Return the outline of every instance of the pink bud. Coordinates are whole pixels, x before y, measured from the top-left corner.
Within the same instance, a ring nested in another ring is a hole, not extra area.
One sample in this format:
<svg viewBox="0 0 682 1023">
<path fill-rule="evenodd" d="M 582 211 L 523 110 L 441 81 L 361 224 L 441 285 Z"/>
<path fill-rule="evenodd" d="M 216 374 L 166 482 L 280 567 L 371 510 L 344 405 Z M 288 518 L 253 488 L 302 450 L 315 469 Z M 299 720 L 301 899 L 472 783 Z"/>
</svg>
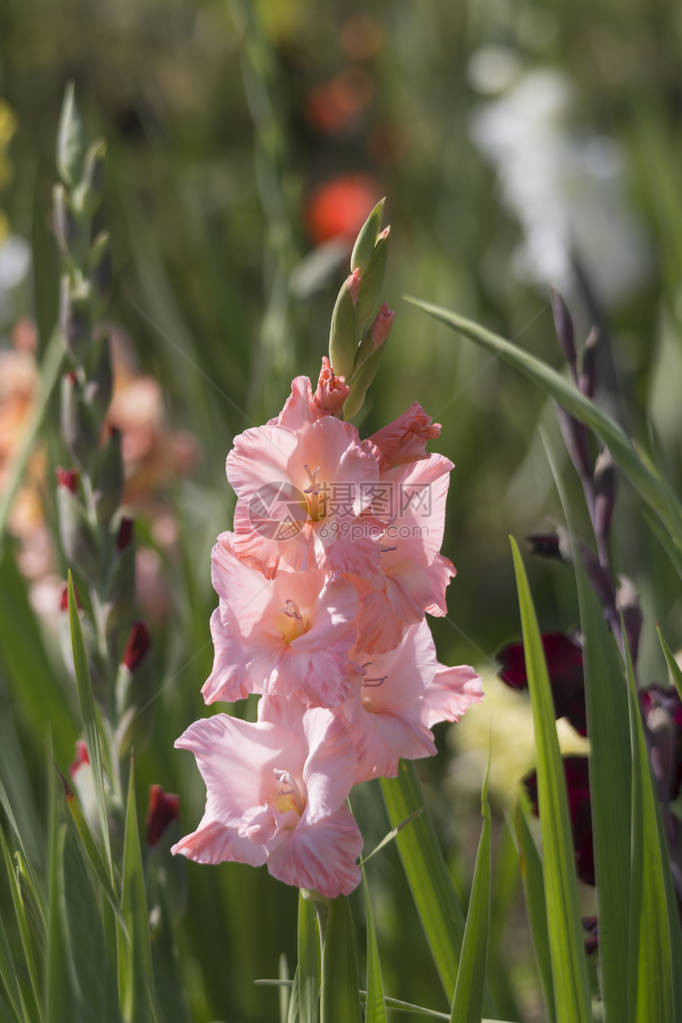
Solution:
<svg viewBox="0 0 682 1023">
<path fill-rule="evenodd" d="M 56 477 L 58 486 L 64 487 L 72 493 L 77 491 L 79 480 L 79 474 L 77 470 L 73 469 L 68 470 L 61 467 L 56 468 Z"/>
<path fill-rule="evenodd" d="M 380 241 L 388 239 L 391 230 L 390 225 L 387 225 L 377 236 L 375 245 Z"/>
<path fill-rule="evenodd" d="M 384 303 L 373 323 L 371 333 L 372 343 L 375 349 L 379 348 L 385 342 L 389 335 L 395 314 L 393 311 L 389 310 L 388 306 Z"/>
<path fill-rule="evenodd" d="M 349 276 L 346 281 L 346 285 L 354 304 L 357 304 L 360 289 L 362 281 L 359 269 L 357 267 Z"/>
<path fill-rule="evenodd" d="M 86 741 L 82 739 L 78 739 L 75 744 L 75 757 L 69 768 L 69 772 L 72 778 L 74 778 L 79 769 L 84 765 L 90 763 Z"/>
<path fill-rule="evenodd" d="M 351 389 L 346 385 L 344 377 L 335 375 L 328 358 L 323 355 L 321 369 L 318 382 L 313 401 L 315 406 L 322 411 L 335 415 L 339 414 Z"/>
<path fill-rule="evenodd" d="M 132 627 L 130 631 L 121 663 L 127 667 L 130 672 L 134 672 L 149 650 L 151 645 L 151 641 L 148 629 L 146 625 L 143 621 L 137 621 Z"/>
<path fill-rule="evenodd" d="M 124 516 L 120 522 L 116 543 L 117 550 L 121 552 L 127 548 L 131 541 L 133 535 L 134 523 L 134 519 Z"/>
<path fill-rule="evenodd" d="M 149 846 L 156 845 L 169 824 L 178 818 L 180 801 L 177 794 L 166 793 L 160 785 L 154 784 L 150 786 L 148 811 L 146 821 L 146 841 Z"/>
</svg>

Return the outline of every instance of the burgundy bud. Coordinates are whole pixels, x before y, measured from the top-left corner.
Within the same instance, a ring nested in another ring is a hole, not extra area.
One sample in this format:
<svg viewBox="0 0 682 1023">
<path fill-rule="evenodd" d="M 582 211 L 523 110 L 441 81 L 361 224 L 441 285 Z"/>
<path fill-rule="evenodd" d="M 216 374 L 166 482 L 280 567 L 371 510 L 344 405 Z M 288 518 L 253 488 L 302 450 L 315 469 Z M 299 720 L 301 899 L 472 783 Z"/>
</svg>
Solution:
<svg viewBox="0 0 682 1023">
<path fill-rule="evenodd" d="M 563 298 L 556 289 L 550 286 L 550 297 L 555 329 L 558 340 L 569 364 L 573 376 L 577 383 L 576 369 L 577 359 L 574 336 L 574 329 L 572 319 Z"/>
<path fill-rule="evenodd" d="M 591 399 L 594 394 L 596 382 L 596 366 L 598 349 L 598 345 L 600 338 L 600 334 L 598 328 L 593 326 L 590 331 L 586 340 L 582 351 L 580 372 L 578 384 L 580 392 Z"/>
<path fill-rule="evenodd" d="M 178 795 L 165 792 L 159 784 L 151 784 L 149 794 L 149 803 L 146 821 L 146 841 L 149 846 L 155 846 L 166 829 L 179 815 L 180 800 Z"/>
<path fill-rule="evenodd" d="M 542 557 L 563 560 L 563 557 L 560 546 L 560 539 L 558 533 L 548 533 L 544 534 L 535 534 L 531 535 L 526 538 L 531 545 L 531 553 Z"/>
<path fill-rule="evenodd" d="M 616 474 L 615 465 L 608 449 L 604 448 L 599 455 L 596 462 L 594 472 L 595 494 L 595 531 L 598 538 L 603 539 L 608 536 L 616 495 Z"/>
<path fill-rule="evenodd" d="M 78 739 L 75 744 L 75 757 L 69 768 L 69 772 L 72 778 L 74 778 L 79 769 L 84 765 L 90 763 L 89 755 L 86 742 L 82 739 Z"/>
<path fill-rule="evenodd" d="M 616 610 L 623 618 L 625 633 L 633 664 L 636 663 L 643 617 L 640 606 L 638 594 L 631 580 L 626 575 L 618 575 L 619 584 L 616 594 Z"/>
<path fill-rule="evenodd" d="M 121 518 L 116 541 L 117 551 L 121 552 L 126 549 L 132 540 L 134 529 L 134 519 L 124 516 Z"/>
<path fill-rule="evenodd" d="M 676 799 L 682 787 L 682 703 L 675 687 L 654 684 L 639 691 L 640 706 L 647 735 L 647 742 L 653 774 L 656 780 L 660 798 L 667 802 Z"/>
<path fill-rule="evenodd" d="M 137 621 L 132 627 L 130 631 L 124 652 L 121 663 L 126 666 L 131 673 L 135 671 L 149 650 L 151 645 L 151 641 L 148 629 L 146 625 L 143 621 Z"/>
<path fill-rule="evenodd" d="M 58 466 L 55 472 L 58 486 L 68 489 L 72 494 L 77 492 L 79 481 L 79 474 L 77 470 L 73 469 L 68 470 Z"/>
</svg>

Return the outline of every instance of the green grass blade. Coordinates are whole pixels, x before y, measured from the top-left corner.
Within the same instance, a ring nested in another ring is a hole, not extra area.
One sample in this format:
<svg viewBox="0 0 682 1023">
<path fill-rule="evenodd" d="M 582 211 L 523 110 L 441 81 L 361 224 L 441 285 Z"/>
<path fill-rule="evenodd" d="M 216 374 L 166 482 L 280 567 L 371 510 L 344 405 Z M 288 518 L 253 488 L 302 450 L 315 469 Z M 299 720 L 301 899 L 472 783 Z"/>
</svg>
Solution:
<svg viewBox="0 0 682 1023">
<path fill-rule="evenodd" d="M 454 996 L 451 1011 L 451 1023 L 478 1023 L 481 1018 L 486 965 L 490 915 L 491 857 L 491 818 L 487 795 L 487 778 L 482 795 L 483 824 L 477 853 Z"/>
<path fill-rule="evenodd" d="M 322 958 L 321 1009 L 321 1023 L 361 1023 L 362 1016 L 359 995 L 359 982 L 356 943 L 349 898 L 345 896 L 340 896 L 328 902 L 328 915 L 326 924 Z"/>
<path fill-rule="evenodd" d="M 145 882 L 139 834 L 134 783 L 134 762 L 131 757 L 125 827 L 122 879 L 121 908 L 130 940 L 119 934 L 119 995 L 123 1017 L 127 1023 L 142 1023 L 156 1019 L 149 924 Z"/>
<path fill-rule="evenodd" d="M 1 914 L 0 916 L 0 977 L 10 1004 L 14 1019 L 21 1020 L 26 1018 L 26 1012 L 18 979 L 17 969 L 14 962 L 11 948 Z M 5 839 L 3 834 L 3 846 L 5 843 Z"/>
<path fill-rule="evenodd" d="M 102 735 L 95 702 L 77 606 L 71 573 L 68 574 L 68 608 L 75 674 L 84 730 L 94 781 L 97 799 L 97 809 L 110 881 L 113 883 L 113 871 L 107 813 L 102 754 Z"/>
<path fill-rule="evenodd" d="M 424 809 L 424 803 L 414 764 L 409 761 L 400 761 L 398 778 L 381 778 L 381 787 L 391 825 L 396 829 L 409 817 L 421 812 L 409 826 L 399 831 L 395 839 L 403 866 L 442 985 L 449 1003 L 454 996 L 460 951 L 464 932 L 464 914 L 455 891 L 440 847 L 427 813 Z"/>
<path fill-rule="evenodd" d="M 551 1023 L 556 1019 L 553 982 L 544 887 L 544 880 L 542 862 L 528 824 L 527 812 L 522 795 L 515 810 L 513 833 L 516 837 L 526 906 L 540 982 L 548 1018 Z"/>
<path fill-rule="evenodd" d="M 366 917 L 367 945 L 367 986 L 365 1023 L 387 1023 L 387 1018 L 380 961 L 369 888 L 365 872 L 363 868 L 363 883 Z"/>
<path fill-rule="evenodd" d="M 438 306 L 408 296 L 408 301 L 500 358 L 538 385 L 569 412 L 592 429 L 609 449 L 611 455 L 643 499 L 657 514 L 665 524 L 673 544 L 679 551 L 682 546 L 682 507 L 672 488 L 649 471 L 625 432 L 596 405 L 553 368 L 500 336 L 457 314 Z"/>
<path fill-rule="evenodd" d="M 659 626 L 657 624 L 656 630 L 660 644 L 664 654 L 671 677 L 680 698 L 682 701 L 682 670 L 678 664 L 673 653 L 665 639 Z"/>
<path fill-rule="evenodd" d="M 633 828 L 639 831 L 636 843 L 638 854 L 633 860 L 632 887 L 635 893 L 630 918 L 632 937 L 629 966 L 636 976 L 635 1023 L 671 1023 L 682 1018 L 682 941 L 678 911 L 658 806 L 655 784 L 651 774 L 631 659 L 626 650 L 626 664 L 632 728 L 634 769 L 636 774 L 633 805 L 640 815 L 638 819 L 633 819 Z"/>
<path fill-rule="evenodd" d="M 554 991 L 558 1023 L 587 1023 L 591 1018 L 590 998 L 582 934 L 581 919 L 564 773 L 559 746 L 548 674 L 536 616 L 522 558 L 515 540 L 510 536 L 520 608 L 525 658 L 533 716 L 537 761 L 538 795 L 543 844 L 545 894 Z"/>
<path fill-rule="evenodd" d="M 38 1020 L 43 1020 L 42 999 L 42 994 L 40 981 L 28 918 L 17 875 L 15 866 L 10 849 L 5 838 L 4 832 L 0 828 L 0 845 L 8 879 L 12 901 L 20 937 L 24 960 L 27 970 Z"/>
<path fill-rule="evenodd" d="M 288 1023 L 317 1023 L 319 1016 L 319 1000 L 321 965 L 320 937 L 314 902 L 309 898 L 304 897 L 303 893 L 299 893 L 298 908 L 298 928 L 297 933 L 298 961 L 289 1004 Z"/>
<path fill-rule="evenodd" d="M 50 740 L 48 752 L 48 901 L 45 988 L 45 1014 L 47 1023 L 56 1023 L 77 1018 L 75 1001 L 70 983 L 70 974 L 62 925 L 61 908 L 63 886 L 63 861 L 66 825 L 60 818 L 56 787 L 56 777 L 52 765 L 52 746 Z"/>
</svg>

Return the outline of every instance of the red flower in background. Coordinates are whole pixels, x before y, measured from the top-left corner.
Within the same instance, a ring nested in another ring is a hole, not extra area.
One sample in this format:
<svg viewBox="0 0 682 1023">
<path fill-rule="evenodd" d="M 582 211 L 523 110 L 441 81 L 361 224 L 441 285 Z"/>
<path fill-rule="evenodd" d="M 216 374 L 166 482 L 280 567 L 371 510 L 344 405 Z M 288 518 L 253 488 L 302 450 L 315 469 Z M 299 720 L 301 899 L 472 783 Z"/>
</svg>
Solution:
<svg viewBox="0 0 682 1023">
<path fill-rule="evenodd" d="M 166 793 L 158 783 L 150 786 L 148 811 L 146 821 L 146 841 L 149 846 L 155 846 L 168 826 L 179 817 L 179 810 L 180 800 L 178 794 Z"/>
<path fill-rule="evenodd" d="M 587 734 L 583 666 L 583 652 L 581 646 L 565 634 L 557 632 L 542 634 L 542 640 L 557 718 L 566 717 L 577 731 L 583 736 Z M 528 685 L 523 647 L 523 643 L 513 643 L 504 647 L 496 656 L 501 665 L 500 677 L 507 685 L 519 690 L 526 689 Z"/>
<path fill-rule="evenodd" d="M 591 885 L 595 884 L 593 840 L 589 783 L 589 761 L 587 757 L 575 755 L 563 757 L 563 764 L 568 796 L 569 811 L 578 878 L 585 883 Z M 523 783 L 531 800 L 534 812 L 538 814 L 537 772 L 533 771 L 525 777 Z"/>
<path fill-rule="evenodd" d="M 357 174 L 337 178 L 320 186 L 312 192 L 306 204 L 305 215 L 306 226 L 311 239 L 317 245 L 335 238 L 346 239 L 350 245 L 362 226 L 369 213 L 381 197 L 379 185 L 368 175 Z"/>
<path fill-rule="evenodd" d="M 352 126 L 355 121 L 370 103 L 374 93 L 374 84 L 370 75 L 362 69 L 348 68 L 329 80 L 312 87 L 306 99 L 305 110 L 307 119 L 314 129 L 323 133 L 333 135 L 341 133 Z"/>
</svg>

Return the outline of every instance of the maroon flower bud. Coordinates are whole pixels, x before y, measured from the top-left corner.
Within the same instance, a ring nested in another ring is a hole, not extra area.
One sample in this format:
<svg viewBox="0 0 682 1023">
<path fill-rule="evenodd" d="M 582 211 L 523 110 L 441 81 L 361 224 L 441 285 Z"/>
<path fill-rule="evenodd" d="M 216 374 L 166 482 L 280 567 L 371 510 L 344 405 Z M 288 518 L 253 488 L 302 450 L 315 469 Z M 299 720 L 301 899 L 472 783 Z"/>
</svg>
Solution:
<svg viewBox="0 0 682 1023">
<path fill-rule="evenodd" d="M 545 534 L 534 534 L 526 538 L 532 547 L 531 554 L 543 557 L 563 560 L 562 553 L 560 547 L 560 539 L 558 533 L 547 533 Z"/>
<path fill-rule="evenodd" d="M 598 328 L 592 327 L 585 342 L 582 353 L 580 373 L 578 385 L 580 392 L 592 399 L 594 393 L 596 380 L 596 360 L 600 336 Z"/>
<path fill-rule="evenodd" d="M 177 794 L 166 793 L 159 784 L 151 784 L 149 795 L 149 803 L 146 821 L 146 841 L 149 846 L 155 846 L 170 823 L 178 818 L 180 800 Z"/>
<path fill-rule="evenodd" d="M 682 703 L 675 687 L 654 684 L 639 691 L 640 706 L 648 741 L 652 769 L 661 798 L 666 801 L 671 801 L 677 798 L 682 786 Z"/>
<path fill-rule="evenodd" d="M 68 470 L 58 466 L 55 472 L 58 486 L 64 487 L 72 493 L 76 493 L 79 482 L 79 474 L 77 470 L 73 469 Z"/>
<path fill-rule="evenodd" d="M 616 498 L 616 474 L 615 465 L 608 450 L 604 447 L 597 459 L 594 472 L 595 494 L 595 531 L 598 538 L 607 538 Z"/>
<path fill-rule="evenodd" d="M 68 611 L 68 585 L 64 582 L 60 596 L 60 611 L 64 612 Z M 77 609 L 81 611 L 82 607 L 78 591 L 74 585 L 74 591 Z"/>
<path fill-rule="evenodd" d="M 584 936 L 585 951 L 587 955 L 593 954 L 598 948 L 599 943 L 598 920 L 596 916 L 582 917 L 582 924 Z"/>
<path fill-rule="evenodd" d="M 148 629 L 146 625 L 143 621 L 137 621 L 132 627 L 130 631 L 124 652 L 121 663 L 126 666 L 131 673 L 135 671 L 149 650 L 151 645 L 151 641 Z"/>
<path fill-rule="evenodd" d="M 591 885 L 595 884 L 593 840 L 589 783 L 589 762 L 587 757 L 575 755 L 563 757 L 563 764 L 567 790 L 569 811 L 578 878 L 585 883 Z M 523 779 L 523 783 L 530 798 L 534 812 L 538 814 L 537 772 L 533 771 Z"/>
<path fill-rule="evenodd" d="M 90 762 L 86 741 L 79 738 L 75 744 L 75 757 L 69 768 L 69 772 L 72 778 L 74 778 L 79 769 L 85 764 L 89 764 Z"/>
<path fill-rule="evenodd" d="M 586 718 L 583 665 L 583 654 L 581 646 L 562 632 L 543 634 L 542 641 L 553 696 L 556 718 L 566 717 L 580 735 L 586 735 Z M 500 677 L 507 685 L 520 690 L 526 689 L 528 684 L 523 643 L 513 643 L 504 647 L 496 656 L 501 666 Z"/>
<path fill-rule="evenodd" d="M 124 516 L 120 522 L 116 542 L 117 551 L 121 552 L 126 549 L 132 540 L 134 529 L 134 519 Z"/>
<path fill-rule="evenodd" d="M 574 379 L 576 378 L 576 367 L 577 359 L 575 346 L 573 322 L 570 314 L 562 296 L 554 288 L 550 286 L 550 297 L 556 335 L 568 362 Z"/>
</svg>

